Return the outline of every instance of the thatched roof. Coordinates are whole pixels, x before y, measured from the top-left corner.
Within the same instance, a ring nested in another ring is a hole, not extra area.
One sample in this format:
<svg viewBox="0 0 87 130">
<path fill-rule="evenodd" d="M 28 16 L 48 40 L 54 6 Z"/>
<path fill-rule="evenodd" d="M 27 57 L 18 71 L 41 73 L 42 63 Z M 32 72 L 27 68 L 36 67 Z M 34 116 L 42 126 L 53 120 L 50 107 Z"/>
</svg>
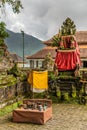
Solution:
<svg viewBox="0 0 87 130">
<path fill-rule="evenodd" d="M 51 47 L 47 46 L 48 47 L 45 47 L 41 50 L 34 54 L 30 56 L 25 57 L 28 59 L 44 59 L 46 55 L 48 55 L 50 53 L 53 59 L 55 58 L 56 54 L 57 53 L 53 50 L 57 49 L 55 47 Z"/>
<path fill-rule="evenodd" d="M 76 39 L 79 45 L 80 44 L 84 44 L 82 43 L 87 44 L 87 31 L 79 31 L 77 32 L 76 33 Z M 52 43 L 52 39 L 53 37 L 52 38 L 46 41 L 43 41 L 43 43 L 50 46 Z M 55 36 L 59 35 L 57 34 L 55 35 L 54 36 Z"/>
<path fill-rule="evenodd" d="M 10 56 L 14 62 L 19 63 L 23 63 L 23 58 L 19 56 L 15 53 L 11 53 Z"/>
<path fill-rule="evenodd" d="M 83 46 L 79 46 L 80 52 L 80 57 L 83 58 L 87 58 L 87 45 Z"/>
</svg>

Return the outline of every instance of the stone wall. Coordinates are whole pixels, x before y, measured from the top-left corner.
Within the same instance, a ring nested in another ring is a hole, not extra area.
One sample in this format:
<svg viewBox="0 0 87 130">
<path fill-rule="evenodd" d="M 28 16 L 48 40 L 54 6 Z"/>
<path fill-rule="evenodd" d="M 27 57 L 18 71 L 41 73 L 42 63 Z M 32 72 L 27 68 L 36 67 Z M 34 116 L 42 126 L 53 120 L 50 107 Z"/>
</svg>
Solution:
<svg viewBox="0 0 87 130">
<path fill-rule="evenodd" d="M 0 108 L 5 107 L 3 106 L 10 105 L 12 103 L 17 101 L 24 97 L 28 94 L 29 94 L 29 88 L 30 88 L 28 83 L 26 82 L 20 82 L 12 86 L 7 86 L 0 88 Z"/>
</svg>

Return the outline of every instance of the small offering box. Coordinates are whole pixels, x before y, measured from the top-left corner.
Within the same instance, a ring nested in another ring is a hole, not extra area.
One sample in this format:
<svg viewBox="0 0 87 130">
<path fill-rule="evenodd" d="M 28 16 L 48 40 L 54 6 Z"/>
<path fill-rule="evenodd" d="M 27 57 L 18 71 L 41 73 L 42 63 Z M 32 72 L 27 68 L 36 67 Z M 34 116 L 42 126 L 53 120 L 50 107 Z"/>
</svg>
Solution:
<svg viewBox="0 0 87 130">
<path fill-rule="evenodd" d="M 44 99 L 31 99 L 27 100 L 24 100 L 23 103 L 24 107 L 26 103 L 26 107 L 23 108 L 23 105 L 22 107 L 17 109 L 13 111 L 13 122 L 26 122 L 40 124 L 45 124 L 48 120 L 52 118 L 52 100 Z"/>
</svg>

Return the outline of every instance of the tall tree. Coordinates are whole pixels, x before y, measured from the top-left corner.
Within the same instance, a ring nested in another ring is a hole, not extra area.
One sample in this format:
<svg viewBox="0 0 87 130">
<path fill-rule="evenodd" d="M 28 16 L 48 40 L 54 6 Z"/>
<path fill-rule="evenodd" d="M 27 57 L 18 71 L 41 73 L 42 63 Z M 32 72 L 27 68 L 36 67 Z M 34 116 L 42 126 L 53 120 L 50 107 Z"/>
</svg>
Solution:
<svg viewBox="0 0 87 130">
<path fill-rule="evenodd" d="M 19 0 L 0 0 L 0 8 L 4 7 L 7 2 L 12 8 L 14 13 L 20 13 L 20 11 L 23 7 L 21 1 Z"/>
</svg>

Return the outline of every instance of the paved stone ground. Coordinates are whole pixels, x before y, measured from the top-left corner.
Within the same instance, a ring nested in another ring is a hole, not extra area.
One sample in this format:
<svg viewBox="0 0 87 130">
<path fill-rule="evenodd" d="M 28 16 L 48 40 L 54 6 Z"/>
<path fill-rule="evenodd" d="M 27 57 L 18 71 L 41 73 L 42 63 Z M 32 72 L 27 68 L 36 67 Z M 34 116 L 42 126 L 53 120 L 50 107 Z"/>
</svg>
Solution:
<svg viewBox="0 0 87 130">
<path fill-rule="evenodd" d="M 28 123 L 13 123 L 12 120 L 12 113 L 9 114 L 3 117 L 0 117 L 0 130 L 87 130 L 87 106 L 81 105 L 64 104 L 53 104 L 53 118 L 47 122 L 46 123 L 45 125 L 39 125 Z"/>
</svg>

